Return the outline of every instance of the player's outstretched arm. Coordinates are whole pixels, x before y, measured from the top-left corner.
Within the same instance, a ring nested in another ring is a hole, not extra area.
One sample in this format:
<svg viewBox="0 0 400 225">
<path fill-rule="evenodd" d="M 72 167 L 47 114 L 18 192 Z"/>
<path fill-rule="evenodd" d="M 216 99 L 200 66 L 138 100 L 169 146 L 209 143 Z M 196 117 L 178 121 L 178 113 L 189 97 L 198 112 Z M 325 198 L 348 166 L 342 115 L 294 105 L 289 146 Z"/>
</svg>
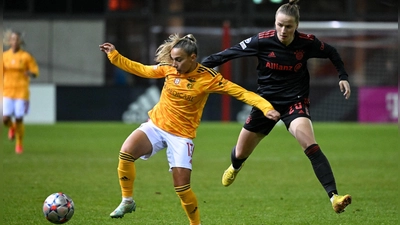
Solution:
<svg viewBox="0 0 400 225">
<path fill-rule="evenodd" d="M 218 75 L 222 78 L 220 79 L 215 79 L 218 80 L 216 87 L 216 90 L 219 89 L 218 91 L 215 91 L 215 93 L 221 93 L 230 95 L 243 102 L 254 107 L 256 107 L 262 111 L 267 118 L 277 121 L 280 119 L 280 113 L 274 109 L 271 103 L 259 95 L 242 87 L 237 84 L 227 80 L 223 78 L 221 74 Z"/>
</svg>

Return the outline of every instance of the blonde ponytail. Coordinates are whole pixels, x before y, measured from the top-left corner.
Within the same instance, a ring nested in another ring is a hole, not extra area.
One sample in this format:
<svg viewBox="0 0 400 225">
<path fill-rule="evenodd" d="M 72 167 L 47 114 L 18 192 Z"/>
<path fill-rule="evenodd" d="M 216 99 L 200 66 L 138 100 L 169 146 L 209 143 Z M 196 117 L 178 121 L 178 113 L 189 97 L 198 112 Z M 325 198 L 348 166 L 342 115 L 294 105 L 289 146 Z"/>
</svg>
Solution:
<svg viewBox="0 0 400 225">
<path fill-rule="evenodd" d="M 189 55 L 193 54 L 193 53 L 197 55 L 197 42 L 195 38 L 192 34 L 188 34 L 181 38 L 180 38 L 178 34 L 171 34 L 167 40 L 157 48 L 155 57 L 155 61 L 159 63 L 171 63 L 172 61 L 170 55 L 171 50 L 174 48 L 181 48 Z"/>
</svg>

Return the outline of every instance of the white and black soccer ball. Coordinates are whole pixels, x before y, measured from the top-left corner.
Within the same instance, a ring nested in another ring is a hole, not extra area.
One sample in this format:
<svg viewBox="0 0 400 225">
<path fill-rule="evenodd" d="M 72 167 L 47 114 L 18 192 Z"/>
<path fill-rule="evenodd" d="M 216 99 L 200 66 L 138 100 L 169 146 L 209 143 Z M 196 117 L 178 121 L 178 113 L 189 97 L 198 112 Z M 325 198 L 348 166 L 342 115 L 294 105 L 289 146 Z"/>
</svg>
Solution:
<svg viewBox="0 0 400 225">
<path fill-rule="evenodd" d="M 67 195 L 65 193 L 59 192 L 58 193 L 54 193 L 48 196 L 45 200 L 43 204 L 43 212 L 46 219 L 52 223 L 57 224 L 62 224 L 68 222 L 72 217 L 74 213 L 74 203 L 72 199 Z"/>
</svg>

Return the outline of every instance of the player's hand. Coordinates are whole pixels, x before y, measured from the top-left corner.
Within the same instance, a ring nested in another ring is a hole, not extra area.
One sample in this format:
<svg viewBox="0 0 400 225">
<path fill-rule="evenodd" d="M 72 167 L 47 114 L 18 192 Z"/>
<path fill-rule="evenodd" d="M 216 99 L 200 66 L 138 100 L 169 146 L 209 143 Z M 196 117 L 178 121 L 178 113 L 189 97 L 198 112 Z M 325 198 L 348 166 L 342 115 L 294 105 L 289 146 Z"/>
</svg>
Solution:
<svg viewBox="0 0 400 225">
<path fill-rule="evenodd" d="M 346 80 L 341 80 L 339 83 L 340 91 L 344 94 L 342 95 L 346 98 L 344 99 L 349 99 L 350 95 L 351 95 L 351 91 L 349 82 Z"/>
<path fill-rule="evenodd" d="M 28 69 L 26 72 L 25 70 L 25 74 L 27 77 L 36 78 L 36 76 L 33 72 L 32 74 Z"/>
<path fill-rule="evenodd" d="M 276 121 L 278 121 L 280 118 L 280 113 L 278 111 L 274 110 L 269 110 L 265 116 L 269 119 Z"/>
<path fill-rule="evenodd" d="M 104 43 L 100 45 L 99 46 L 100 50 L 106 53 L 107 54 L 115 50 L 115 46 L 113 44 L 109 43 Z"/>
</svg>

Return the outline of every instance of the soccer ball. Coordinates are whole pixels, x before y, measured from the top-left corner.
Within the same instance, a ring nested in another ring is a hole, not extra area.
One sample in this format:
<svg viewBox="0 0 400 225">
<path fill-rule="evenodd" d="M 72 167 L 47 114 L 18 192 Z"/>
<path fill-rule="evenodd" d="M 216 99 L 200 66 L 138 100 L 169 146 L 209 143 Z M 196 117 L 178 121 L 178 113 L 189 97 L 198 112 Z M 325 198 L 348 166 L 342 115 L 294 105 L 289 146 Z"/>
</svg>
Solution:
<svg viewBox="0 0 400 225">
<path fill-rule="evenodd" d="M 74 203 L 72 199 L 64 193 L 60 192 L 56 193 L 54 193 L 48 196 L 45 200 L 43 204 L 43 212 L 46 219 L 52 223 L 57 224 L 61 224 L 65 223 L 71 219 L 74 213 Z"/>
</svg>

